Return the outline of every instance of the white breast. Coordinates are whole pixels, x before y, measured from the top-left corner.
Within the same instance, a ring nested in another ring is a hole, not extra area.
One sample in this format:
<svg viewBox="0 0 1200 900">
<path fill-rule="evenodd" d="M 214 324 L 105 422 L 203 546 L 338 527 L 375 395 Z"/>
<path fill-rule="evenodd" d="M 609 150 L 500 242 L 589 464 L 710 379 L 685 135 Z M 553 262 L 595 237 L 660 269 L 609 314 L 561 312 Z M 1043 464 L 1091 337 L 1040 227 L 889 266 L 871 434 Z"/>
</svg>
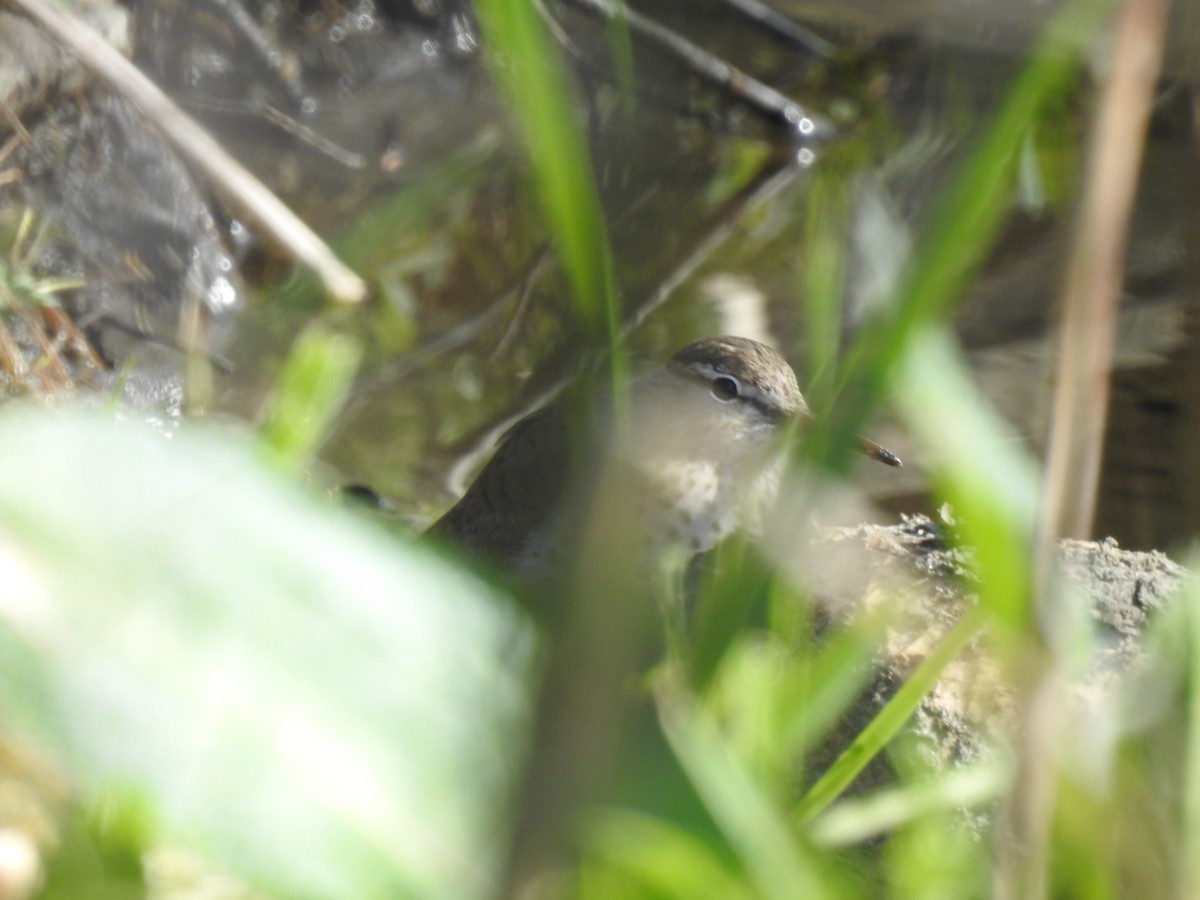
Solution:
<svg viewBox="0 0 1200 900">
<path fill-rule="evenodd" d="M 650 541 L 660 550 L 673 546 L 694 553 L 708 551 L 736 528 L 738 519 L 737 498 L 732 479 L 709 461 L 678 460 L 650 469 L 640 467 L 638 480 L 646 487 L 639 501 Z"/>
</svg>

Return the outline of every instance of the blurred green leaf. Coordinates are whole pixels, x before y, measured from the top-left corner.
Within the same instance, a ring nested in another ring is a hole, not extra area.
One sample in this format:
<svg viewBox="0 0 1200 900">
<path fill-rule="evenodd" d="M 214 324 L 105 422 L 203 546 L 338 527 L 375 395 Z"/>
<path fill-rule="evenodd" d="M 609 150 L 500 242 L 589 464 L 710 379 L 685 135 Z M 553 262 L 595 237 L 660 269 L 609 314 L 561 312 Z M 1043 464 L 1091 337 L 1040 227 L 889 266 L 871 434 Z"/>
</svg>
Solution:
<svg viewBox="0 0 1200 900">
<path fill-rule="evenodd" d="M 722 730 L 735 754 L 759 781 L 785 796 L 792 793 L 800 759 L 835 726 L 871 678 L 875 631 L 860 627 L 832 632 L 815 648 L 795 649 L 768 635 L 743 635 L 726 656 L 704 706 L 722 725 Z"/>
<path fill-rule="evenodd" d="M 87 800 L 130 815 L 105 815 L 111 823 L 150 817 L 160 833 L 187 842 L 251 883 L 285 896 L 306 898 L 483 896 L 491 883 L 502 837 L 498 818 L 521 749 L 532 636 L 504 599 L 419 546 L 384 535 L 346 510 L 324 506 L 263 468 L 250 443 L 186 426 L 169 436 L 92 414 L 8 410 L 0 420 L 0 684 L 0 710 L 5 726 L 51 751 Z"/>
<path fill-rule="evenodd" d="M 989 761 L 949 771 L 943 775 L 885 790 L 866 797 L 844 800 L 813 821 L 809 834 L 816 846 L 831 848 L 853 845 L 889 832 L 932 811 L 949 812 L 998 800 L 1006 787 L 1010 773 L 1006 765 L 998 761 Z"/>
<path fill-rule="evenodd" d="M 825 398 L 841 346 L 843 318 L 841 302 L 845 276 L 846 234 L 849 227 L 850 189 L 849 180 L 843 166 L 830 167 L 824 163 L 815 173 L 806 198 L 806 230 L 808 237 L 803 277 L 805 332 L 808 348 L 806 356 L 805 393 L 810 403 L 817 397 Z"/>
<path fill-rule="evenodd" d="M 994 613 L 1001 624 L 1023 635 L 1032 597 L 1030 559 L 1039 488 L 1037 468 L 1015 436 L 974 385 L 947 329 L 933 328 L 914 334 L 896 377 L 895 400 L 909 428 L 919 442 L 939 495 L 951 504 L 962 541 L 971 548 L 977 568 L 980 603 Z"/>
<path fill-rule="evenodd" d="M 597 813 L 589 831 L 589 846 L 596 856 L 608 862 L 631 879 L 645 885 L 653 896 L 683 900 L 730 900 L 749 899 L 756 896 L 744 880 L 713 847 L 694 833 L 666 821 L 631 810 L 609 809 Z M 610 896 L 623 900 L 628 894 L 608 894 L 597 892 L 585 895 L 591 898 Z"/>
<path fill-rule="evenodd" d="M 1185 618 L 1181 629 L 1186 649 L 1179 653 L 1179 661 L 1185 665 L 1188 690 L 1186 697 L 1187 745 L 1184 763 L 1183 805 L 1181 842 L 1183 850 L 1184 870 L 1180 875 L 1184 884 L 1195 886 L 1200 884 L 1200 575 L 1200 553 L 1194 548 L 1189 565 L 1192 573 L 1174 607 L 1176 621 L 1181 617 Z"/>
<path fill-rule="evenodd" d="M 270 457 L 282 470 L 300 471 L 309 463 L 325 437 L 328 427 L 343 405 L 351 387 L 361 354 L 359 345 L 354 339 L 313 326 L 302 333 L 295 342 L 276 381 L 265 415 L 260 437 Z"/>
<path fill-rule="evenodd" d="M 608 20 L 605 31 L 617 85 L 620 91 L 623 102 L 631 107 L 636 103 L 637 94 L 633 47 L 626 15 L 626 4 L 621 0 L 614 4 L 615 14 Z"/>
<path fill-rule="evenodd" d="M 742 861 L 756 890 L 765 898 L 819 898 L 831 895 L 831 882 L 824 877 L 814 855 L 809 853 L 788 824 L 777 803 L 730 748 L 707 713 L 684 695 L 663 687 L 659 693 L 659 710 L 664 732 L 674 752 L 721 830 Z"/>
<path fill-rule="evenodd" d="M 994 897 L 989 844 L 985 837 L 973 832 L 961 809 L 935 814 L 926 814 L 889 835 L 883 854 L 886 862 L 887 891 L 879 890 L 881 894 L 906 900 L 968 900 Z M 1087 880 L 1089 873 L 1079 872 L 1079 884 Z M 1100 900 L 1100 895 L 1084 893 L 1079 896 Z"/>
<path fill-rule="evenodd" d="M 717 547 L 698 571 L 694 607 L 689 617 L 689 640 L 682 645 L 686 652 L 685 661 L 693 689 L 702 692 L 716 673 L 724 655 L 751 624 L 756 613 L 761 613 L 772 588 L 773 575 L 743 536 L 738 536 Z"/>
</svg>

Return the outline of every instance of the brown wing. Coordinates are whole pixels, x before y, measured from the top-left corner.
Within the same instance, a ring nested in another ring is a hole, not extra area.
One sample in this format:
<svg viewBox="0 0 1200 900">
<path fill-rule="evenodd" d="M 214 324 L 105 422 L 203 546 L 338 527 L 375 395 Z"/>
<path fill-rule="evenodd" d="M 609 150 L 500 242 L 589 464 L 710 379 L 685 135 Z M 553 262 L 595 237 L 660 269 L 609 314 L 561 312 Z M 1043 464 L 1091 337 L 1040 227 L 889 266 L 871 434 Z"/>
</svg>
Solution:
<svg viewBox="0 0 1200 900">
<path fill-rule="evenodd" d="M 431 527 L 428 533 L 459 545 L 470 554 L 509 565 L 519 562 L 532 537 L 550 527 L 568 489 L 570 453 L 566 414 L 563 406 L 555 404 L 527 416 L 505 434 L 496 452 L 460 500 Z"/>
</svg>

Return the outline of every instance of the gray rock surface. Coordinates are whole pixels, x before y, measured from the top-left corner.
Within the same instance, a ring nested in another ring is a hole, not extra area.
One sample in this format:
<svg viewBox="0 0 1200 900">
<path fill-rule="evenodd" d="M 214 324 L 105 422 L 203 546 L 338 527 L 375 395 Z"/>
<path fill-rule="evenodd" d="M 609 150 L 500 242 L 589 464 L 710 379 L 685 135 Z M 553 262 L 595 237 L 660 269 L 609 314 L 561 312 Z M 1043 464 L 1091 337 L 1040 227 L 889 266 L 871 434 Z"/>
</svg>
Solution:
<svg viewBox="0 0 1200 900">
<path fill-rule="evenodd" d="M 825 530 L 819 540 L 823 550 L 857 560 L 861 603 L 829 602 L 830 617 L 843 620 L 866 608 L 890 603 L 895 608 L 881 649 L 875 680 L 831 739 L 816 769 L 819 773 L 874 716 L 976 599 L 972 586 L 976 574 L 969 554 L 948 544 L 943 527 L 924 516 L 914 516 L 892 526 L 869 525 Z M 1098 542 L 1065 541 L 1060 545 L 1061 602 L 1087 617 L 1074 619 L 1077 626 L 1085 621 L 1092 634 L 1092 652 L 1081 674 L 1069 679 L 1067 712 L 1083 721 L 1107 716 L 1116 700 L 1116 690 L 1148 666 L 1144 635 L 1155 614 L 1168 605 L 1183 583 L 1188 571 L 1159 552 L 1125 552 L 1112 539 Z M 1015 688 L 1005 680 L 982 635 L 978 635 L 948 667 L 909 723 L 927 761 L 939 769 L 985 758 L 997 752 L 1015 708 Z M 894 777 L 884 760 L 876 760 L 858 777 L 855 792 L 890 783 Z M 1054 643 L 1054 626 L 1043 616 L 1047 641 Z"/>
</svg>

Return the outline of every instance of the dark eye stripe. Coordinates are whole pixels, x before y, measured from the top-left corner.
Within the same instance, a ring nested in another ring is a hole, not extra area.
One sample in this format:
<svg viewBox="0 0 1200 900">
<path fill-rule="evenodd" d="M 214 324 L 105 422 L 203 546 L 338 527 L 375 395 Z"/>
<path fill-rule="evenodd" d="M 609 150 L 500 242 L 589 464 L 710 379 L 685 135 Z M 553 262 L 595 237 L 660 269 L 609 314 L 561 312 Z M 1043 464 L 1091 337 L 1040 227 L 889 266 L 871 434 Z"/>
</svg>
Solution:
<svg viewBox="0 0 1200 900">
<path fill-rule="evenodd" d="M 759 392 L 751 386 L 743 386 L 730 376 L 719 375 L 714 383 L 719 379 L 727 378 L 739 385 L 740 391 L 736 397 L 737 401 L 751 405 L 757 409 L 764 417 L 773 422 L 786 418 L 786 413 L 776 405 L 765 400 Z"/>
<path fill-rule="evenodd" d="M 713 374 L 698 372 L 694 369 L 686 369 L 685 375 L 706 386 L 710 391 L 714 390 L 713 385 L 717 379 L 729 378 L 741 385 L 741 391 L 736 399 L 740 402 L 752 405 L 767 419 L 773 423 L 788 418 L 788 413 L 777 405 L 763 399 L 757 390 L 718 370 Z"/>
<path fill-rule="evenodd" d="M 742 396 L 742 400 L 753 405 L 765 417 L 774 423 L 787 417 L 785 412 L 777 406 L 768 403 L 757 397 L 751 396 Z"/>
</svg>

